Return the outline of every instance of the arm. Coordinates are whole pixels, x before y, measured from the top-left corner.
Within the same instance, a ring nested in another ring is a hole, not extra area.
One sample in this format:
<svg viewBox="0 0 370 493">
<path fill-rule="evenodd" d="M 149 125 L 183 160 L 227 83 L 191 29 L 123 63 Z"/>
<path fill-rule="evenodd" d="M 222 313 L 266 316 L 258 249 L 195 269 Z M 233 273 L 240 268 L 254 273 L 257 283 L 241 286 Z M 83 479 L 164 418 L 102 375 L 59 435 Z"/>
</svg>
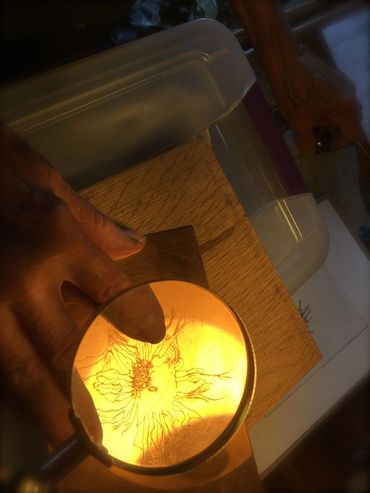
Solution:
<svg viewBox="0 0 370 493">
<path fill-rule="evenodd" d="M 275 0 L 231 0 L 232 5 L 248 31 L 253 45 L 263 65 L 269 79 L 280 109 L 295 134 L 297 142 L 302 151 L 311 154 L 315 151 L 316 141 L 313 131 L 313 127 L 326 127 L 332 135 L 332 147 L 340 147 L 357 139 L 361 136 L 360 115 L 360 107 L 355 98 L 354 85 L 343 74 L 321 62 L 297 42 L 292 31 L 280 9 L 279 2 Z"/>
</svg>

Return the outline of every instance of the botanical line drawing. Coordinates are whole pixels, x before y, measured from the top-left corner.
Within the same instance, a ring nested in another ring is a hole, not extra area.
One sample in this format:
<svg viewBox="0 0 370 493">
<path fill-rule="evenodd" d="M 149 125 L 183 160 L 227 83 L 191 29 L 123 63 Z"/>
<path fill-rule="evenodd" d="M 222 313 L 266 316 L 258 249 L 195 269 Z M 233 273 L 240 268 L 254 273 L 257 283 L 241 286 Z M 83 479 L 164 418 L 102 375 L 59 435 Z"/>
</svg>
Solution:
<svg viewBox="0 0 370 493">
<path fill-rule="evenodd" d="M 179 336 L 191 322 L 185 323 L 172 315 L 166 318 L 166 335 L 161 343 L 154 345 L 129 339 L 112 327 L 108 329 L 108 345 L 101 357 L 91 366 L 100 368 L 84 379 L 86 386 L 103 397 L 104 407 L 100 398 L 97 411 L 103 426 L 107 425 L 122 435 L 127 432 L 134 434 L 134 445 L 142 450 L 143 457 L 149 449 L 152 457 L 163 453 L 164 442 L 174 430 L 188 424 L 195 419 L 199 420 L 203 418 L 192 404 L 196 401 L 210 402 L 221 399 L 225 396 L 212 394 L 212 384 L 218 379 L 224 380 L 232 378 L 227 372 L 219 373 L 210 373 L 199 367 L 188 367 L 182 357 Z"/>
</svg>

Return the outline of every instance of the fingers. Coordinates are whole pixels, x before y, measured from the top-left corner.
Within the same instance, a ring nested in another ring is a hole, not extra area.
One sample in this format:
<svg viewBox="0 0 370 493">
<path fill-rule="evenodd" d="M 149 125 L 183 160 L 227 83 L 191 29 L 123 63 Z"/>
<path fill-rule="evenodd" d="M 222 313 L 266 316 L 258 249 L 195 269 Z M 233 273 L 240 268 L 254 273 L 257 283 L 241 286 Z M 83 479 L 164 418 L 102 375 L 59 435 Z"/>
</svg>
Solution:
<svg viewBox="0 0 370 493">
<path fill-rule="evenodd" d="M 164 317 L 162 309 L 156 297 L 148 285 L 142 285 L 126 292 L 116 299 L 105 308 L 102 316 L 115 326 L 119 330 L 131 337 L 145 342 L 156 343 L 160 342 L 164 337 L 166 331 Z"/>
<path fill-rule="evenodd" d="M 117 300 L 110 304 L 107 310 L 107 318 L 120 330 L 131 337 L 153 343 L 158 342 L 165 336 L 165 328 L 163 312 L 155 296 L 148 286 L 142 286 L 131 290 Z M 98 304 L 102 304 L 108 301 L 123 290 L 128 288 L 131 283 L 127 275 L 103 252 L 98 249 L 93 250 L 90 245 L 90 250 L 83 262 L 77 262 L 72 272 L 74 282 L 81 290 L 85 292 Z"/>
<path fill-rule="evenodd" d="M 62 442 L 72 434 L 73 430 L 68 418 L 69 404 L 53 379 L 48 369 L 43 363 L 32 345 L 23 333 L 17 321 L 9 311 L 1 310 L 0 347 L 0 374 L 13 393 L 17 395 L 46 432 L 49 439 L 55 444 Z"/>
<path fill-rule="evenodd" d="M 145 237 L 134 231 L 127 229 L 122 229 L 113 223 L 102 213 L 82 199 L 76 193 L 76 197 L 68 204 L 72 212 L 80 223 L 87 236 L 114 259 L 123 258 L 137 253 L 143 249 L 145 245 Z"/>
<path fill-rule="evenodd" d="M 145 246 L 145 237 L 129 229 L 123 229 L 117 226 L 102 213 L 92 206 L 71 189 L 54 168 L 41 156 L 37 153 L 20 137 L 4 125 L 0 123 L 0 137 L 1 141 L 0 156 L 6 163 L 11 171 L 35 186 L 51 190 L 59 197 L 65 201 L 87 236 L 114 259 L 123 258 L 138 252 Z"/>
<path fill-rule="evenodd" d="M 32 343 L 48 366 L 50 370 L 63 390 L 68 393 L 70 389 L 71 379 L 71 371 L 75 354 L 82 336 L 82 332 L 68 313 L 57 289 L 45 281 L 45 284 L 38 286 L 37 293 L 25 303 L 19 304 L 18 307 L 13 309 L 14 314 L 17 321 L 22 328 L 24 333 Z"/>
<path fill-rule="evenodd" d="M 312 115 L 302 112 L 295 115 L 292 126 L 298 146 L 303 153 L 307 155 L 313 155 L 317 149 L 317 138 L 314 129 L 317 127 L 325 128 L 330 136 L 330 148 L 333 149 L 339 148 L 349 144 L 360 138 L 362 131 L 357 114 L 352 107 L 351 111 L 345 112 L 338 112 L 338 114 L 330 116 L 321 116 L 312 121 Z"/>
<path fill-rule="evenodd" d="M 70 316 L 75 322 L 79 328 L 79 330 L 83 332 L 86 325 L 96 311 L 98 305 L 92 301 L 89 297 L 75 286 L 69 282 L 64 282 L 61 291 L 65 306 Z"/>
<path fill-rule="evenodd" d="M 36 350 L 33 357 L 31 353 L 32 348 L 24 352 L 23 366 L 28 366 L 31 372 L 34 365 L 38 363 L 38 367 L 42 366 L 41 359 L 48 366 L 43 371 L 49 371 L 49 378 L 53 378 L 53 385 L 59 385 L 66 395 L 71 395 L 73 361 L 80 341 L 82 337 L 82 332 L 70 317 L 57 292 L 49 288 L 47 295 L 39 293 L 42 298 L 42 304 L 33 299 L 31 303 L 18 309 L 14 317 L 23 330 L 22 336 L 26 336 L 28 345 L 30 342 Z M 83 420 L 86 427 L 95 440 L 101 441 L 102 437 L 100 422 L 90 395 L 80 379 L 74 377 L 74 409 Z M 34 361 L 41 356 L 39 363 Z M 18 393 L 18 386 L 14 389 Z M 46 422 L 44 417 L 42 423 Z"/>
<path fill-rule="evenodd" d="M 121 291 L 131 285 L 130 279 L 114 262 L 107 254 L 87 241 L 82 252 L 84 256 L 76 259 L 71 269 L 72 279 L 75 285 L 84 292 L 98 305 L 105 303 Z"/>
<path fill-rule="evenodd" d="M 2 219 L 2 228 L 7 234 L 2 236 L 0 294 L 3 300 L 0 312 L 0 374 L 7 384 L 21 399 L 46 431 L 52 442 L 57 443 L 67 438 L 73 432 L 68 417 L 69 405 L 64 396 L 70 385 L 72 362 L 82 334 L 82 324 L 75 323 L 62 300 L 61 287 L 65 281 L 74 282 L 95 304 L 85 298 L 81 312 L 85 320 L 95 307 L 129 286 L 130 280 L 114 263 L 110 256 L 117 258 L 130 255 L 142 250 L 146 238 L 129 230 L 123 231 L 71 190 L 51 166 L 13 133 L 1 128 L 2 145 L 0 151 L 7 173 L 0 177 L 3 198 L 9 198 Z M 121 306 L 116 317 L 118 327 L 148 340 L 159 340 L 164 334 L 163 314 L 151 290 L 142 289 L 137 318 L 134 298 L 127 306 Z M 78 410 L 88 425 L 89 430 L 99 441 L 101 430 L 91 398 L 80 380 L 77 384 Z M 18 192 L 16 202 L 13 195 Z"/>
<path fill-rule="evenodd" d="M 283 78 L 286 82 L 285 86 L 275 89 L 276 81 L 272 78 L 273 89 L 276 93 L 280 109 L 287 119 L 294 133 L 298 146 L 304 154 L 315 154 L 317 141 L 314 135 L 314 128 L 320 127 L 328 130 L 331 147 L 336 148 L 354 142 L 360 135 L 361 108 L 356 98 L 354 84 L 343 74 L 327 66 L 306 50 L 290 67 L 290 71 L 286 71 Z M 316 149 L 320 150 L 319 144 Z"/>
<path fill-rule="evenodd" d="M 124 258 L 139 252 L 145 245 L 145 236 L 129 229 L 122 229 L 109 220 L 109 218 L 83 199 L 63 182 L 57 186 L 56 194 L 61 196 L 66 202 L 74 216 L 80 224 L 86 235 L 96 244 L 114 259 Z"/>
</svg>

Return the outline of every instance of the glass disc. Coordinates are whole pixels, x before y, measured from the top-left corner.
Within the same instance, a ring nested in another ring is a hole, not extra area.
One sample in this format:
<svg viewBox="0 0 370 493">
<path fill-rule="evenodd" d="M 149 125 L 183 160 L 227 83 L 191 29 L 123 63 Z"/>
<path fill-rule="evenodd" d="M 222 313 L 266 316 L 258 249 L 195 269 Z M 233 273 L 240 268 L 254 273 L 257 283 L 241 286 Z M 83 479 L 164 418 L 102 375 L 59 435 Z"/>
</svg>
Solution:
<svg viewBox="0 0 370 493">
<path fill-rule="evenodd" d="M 118 465 L 146 473 L 177 470 L 207 458 L 224 445 L 243 420 L 252 396 L 254 384 L 254 367 L 253 354 L 248 337 L 239 320 L 229 307 L 210 291 L 196 285 L 180 281 L 160 281 L 149 284 L 163 311 L 166 328 L 165 338 L 157 344 L 142 342 L 129 337 L 116 327 L 111 315 L 113 303 L 122 303 L 127 296 L 126 310 L 135 295 L 135 288 L 125 293 L 104 308 L 90 325 L 81 343 L 75 358 L 72 386 L 72 398 L 76 404 L 74 392 L 76 375 L 81 379 L 91 396 L 102 427 L 102 444 Z"/>
</svg>

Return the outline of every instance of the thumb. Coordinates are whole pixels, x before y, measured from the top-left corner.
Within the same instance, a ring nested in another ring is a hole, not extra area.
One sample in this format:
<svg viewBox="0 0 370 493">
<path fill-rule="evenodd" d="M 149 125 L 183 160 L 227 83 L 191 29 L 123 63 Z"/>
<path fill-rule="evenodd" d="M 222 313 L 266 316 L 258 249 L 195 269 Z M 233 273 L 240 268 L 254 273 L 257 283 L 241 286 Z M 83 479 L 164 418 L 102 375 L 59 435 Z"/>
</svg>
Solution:
<svg viewBox="0 0 370 493">
<path fill-rule="evenodd" d="M 148 284 L 126 290 L 131 286 L 131 282 L 127 275 L 103 252 L 93 245 L 87 243 L 81 256 L 71 268 L 71 281 L 84 293 L 98 305 L 110 302 L 104 310 L 104 317 L 120 331 L 133 338 L 147 342 L 156 343 L 164 338 L 166 330 L 162 308 Z M 118 299 L 116 296 L 121 293 Z"/>
</svg>

